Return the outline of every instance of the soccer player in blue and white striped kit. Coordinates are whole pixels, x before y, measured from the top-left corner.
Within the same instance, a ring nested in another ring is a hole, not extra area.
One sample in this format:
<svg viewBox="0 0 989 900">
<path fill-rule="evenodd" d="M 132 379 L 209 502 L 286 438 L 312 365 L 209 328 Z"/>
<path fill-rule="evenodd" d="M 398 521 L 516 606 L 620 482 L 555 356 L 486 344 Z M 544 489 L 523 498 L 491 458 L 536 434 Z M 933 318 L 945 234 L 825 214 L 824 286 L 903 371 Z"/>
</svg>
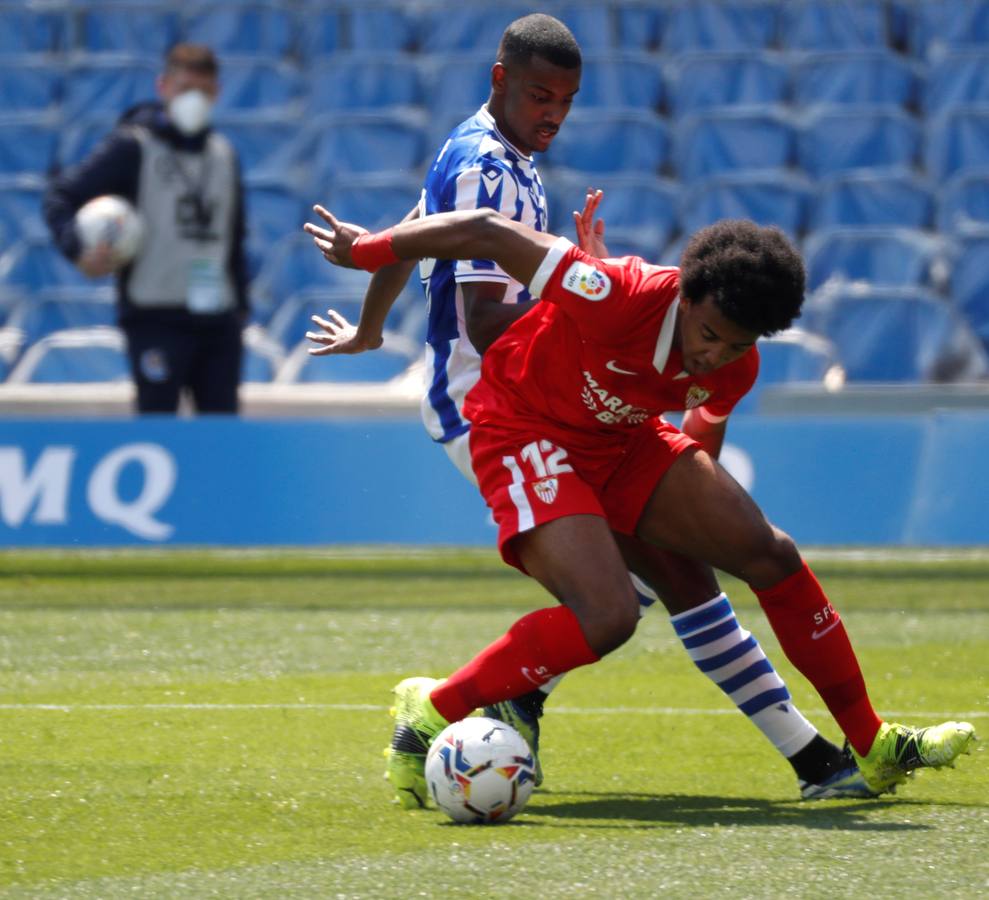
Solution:
<svg viewBox="0 0 989 900">
<path fill-rule="evenodd" d="M 531 154 L 546 151 L 566 117 L 580 84 L 581 50 L 565 25 L 550 16 L 535 14 L 516 20 L 505 30 L 492 71 L 490 98 L 479 111 L 454 129 L 431 164 L 419 204 L 406 219 L 448 211 L 488 207 L 543 232 L 547 225 L 546 197 Z M 694 664 L 719 686 L 794 767 L 803 799 L 870 795 L 850 755 L 822 737 L 793 704 L 788 689 L 752 635 L 742 627 L 709 567 L 616 535 L 644 610 L 659 596 L 670 613 L 673 626 Z M 428 387 L 422 402 L 422 416 L 429 435 L 442 446 L 463 475 L 476 484 L 468 447 L 470 423 L 460 413 L 464 397 L 480 377 L 480 353 L 533 303 L 525 289 L 490 260 L 459 261 L 426 259 L 418 262 L 428 309 L 427 349 Z M 313 317 L 320 330 L 309 334 L 316 355 L 360 352 L 381 346 L 384 320 L 415 265 L 404 262 L 382 267 L 371 279 L 358 325 L 354 327 L 331 309 L 327 319 Z M 515 725 L 537 751 L 543 701 L 559 682 L 559 677 L 526 695 L 486 709 L 486 713 Z M 724 436 L 726 418 L 707 415 L 702 407 L 689 412 L 682 428 L 716 458 Z M 410 808 L 426 804 L 418 780 L 389 767 L 398 802 Z M 580 235 L 585 241 L 602 240 L 590 221 L 598 198 L 591 194 L 583 215 L 575 214 Z M 407 755 L 413 747 L 392 747 Z"/>
</svg>

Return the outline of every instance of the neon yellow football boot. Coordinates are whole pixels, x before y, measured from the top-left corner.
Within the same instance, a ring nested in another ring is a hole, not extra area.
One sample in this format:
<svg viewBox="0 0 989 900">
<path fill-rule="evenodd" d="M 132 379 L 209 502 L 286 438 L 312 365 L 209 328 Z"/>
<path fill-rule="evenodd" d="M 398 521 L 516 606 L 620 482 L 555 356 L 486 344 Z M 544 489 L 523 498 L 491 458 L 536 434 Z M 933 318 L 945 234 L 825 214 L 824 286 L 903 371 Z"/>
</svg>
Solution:
<svg viewBox="0 0 989 900">
<path fill-rule="evenodd" d="M 894 790 L 897 785 L 905 782 L 915 769 L 951 767 L 959 755 L 970 752 L 970 746 L 976 739 L 973 726 L 966 722 L 949 721 L 938 725 L 922 728 L 914 728 L 894 723 L 883 723 L 867 755 L 861 756 L 852 751 L 864 779 L 869 788 L 877 794 Z"/>
<path fill-rule="evenodd" d="M 424 677 L 413 677 L 402 680 L 393 690 L 397 701 L 389 712 L 396 719 L 391 744 L 384 752 L 387 760 L 385 775 L 396 792 L 395 801 L 406 810 L 426 807 L 428 794 L 424 774 L 425 757 L 435 736 L 449 724 L 435 709 L 429 698 L 430 693 L 442 680 Z"/>
</svg>

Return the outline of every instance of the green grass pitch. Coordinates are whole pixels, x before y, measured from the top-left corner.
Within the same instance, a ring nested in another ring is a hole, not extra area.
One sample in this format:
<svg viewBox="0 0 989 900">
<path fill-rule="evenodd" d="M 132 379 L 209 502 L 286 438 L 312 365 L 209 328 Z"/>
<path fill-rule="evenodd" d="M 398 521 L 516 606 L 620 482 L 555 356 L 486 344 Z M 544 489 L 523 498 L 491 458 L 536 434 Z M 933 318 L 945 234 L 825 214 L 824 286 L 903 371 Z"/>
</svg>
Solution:
<svg viewBox="0 0 989 900">
<path fill-rule="evenodd" d="M 504 566 L 491 551 L 0 553 L 0 897 L 259 897 L 394 898 L 453 895 L 473 898 L 978 896 L 989 894 L 989 759 L 983 742 L 953 770 L 921 773 L 892 799 L 800 803 L 793 774 L 757 732 L 687 660 L 661 610 L 649 613 L 631 642 L 600 664 L 568 675 L 548 705 L 543 728 L 545 783 L 514 822 L 494 827 L 452 826 L 437 810 L 405 812 L 390 804 L 381 753 L 388 740 L 390 687 L 405 674 L 444 674 L 503 631 L 519 614 L 547 602 L 538 586 Z M 915 725 L 964 716 L 989 738 L 989 553 L 810 556 L 847 624 L 879 711 Z M 817 697 L 787 663 L 747 588 L 724 580 L 743 624 L 755 632 L 788 681 L 798 703 L 829 738 L 839 736 Z"/>
</svg>

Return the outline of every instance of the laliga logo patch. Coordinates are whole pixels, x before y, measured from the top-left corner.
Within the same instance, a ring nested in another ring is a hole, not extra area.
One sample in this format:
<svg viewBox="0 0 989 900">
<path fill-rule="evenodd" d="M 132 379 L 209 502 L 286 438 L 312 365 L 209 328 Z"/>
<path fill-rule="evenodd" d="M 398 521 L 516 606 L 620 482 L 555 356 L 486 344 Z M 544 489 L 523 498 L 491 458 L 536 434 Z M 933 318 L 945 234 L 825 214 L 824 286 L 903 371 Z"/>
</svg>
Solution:
<svg viewBox="0 0 989 900">
<path fill-rule="evenodd" d="M 572 264 L 563 277 L 562 285 L 567 290 L 592 301 L 599 301 L 604 299 L 610 294 L 611 284 L 609 277 L 604 273 L 582 261 L 577 261 Z"/>
<path fill-rule="evenodd" d="M 711 392 L 704 389 L 694 384 L 687 392 L 685 404 L 686 409 L 693 409 L 705 403 L 711 397 Z"/>
<path fill-rule="evenodd" d="M 542 502 L 548 505 L 554 502 L 558 493 L 558 480 L 554 477 L 548 477 L 533 484 L 533 490 Z"/>
</svg>

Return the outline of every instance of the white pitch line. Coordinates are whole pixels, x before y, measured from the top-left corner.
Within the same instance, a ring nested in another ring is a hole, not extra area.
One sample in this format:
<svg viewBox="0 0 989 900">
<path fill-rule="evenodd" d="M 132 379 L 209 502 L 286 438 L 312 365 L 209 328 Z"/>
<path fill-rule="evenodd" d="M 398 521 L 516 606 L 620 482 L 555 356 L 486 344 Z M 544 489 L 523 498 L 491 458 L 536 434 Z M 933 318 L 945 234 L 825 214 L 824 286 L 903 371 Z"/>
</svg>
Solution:
<svg viewBox="0 0 989 900">
<path fill-rule="evenodd" d="M 53 711 L 62 712 L 121 711 L 145 710 L 150 711 L 272 711 L 287 710 L 310 711 L 365 711 L 380 712 L 388 709 L 387 705 L 336 703 L 159 703 L 135 704 L 54 704 L 7 703 L 0 705 L 0 711 Z M 737 714 L 737 710 L 732 708 L 711 709 L 668 707 L 579 707 L 561 706 L 551 708 L 552 714 L 577 715 L 719 716 Z M 940 711 L 892 711 L 883 711 L 886 716 L 900 718 L 968 719 L 989 717 L 989 710 L 978 710 L 962 712 Z M 804 711 L 814 715 L 827 715 L 827 709 L 813 709 Z"/>
</svg>

